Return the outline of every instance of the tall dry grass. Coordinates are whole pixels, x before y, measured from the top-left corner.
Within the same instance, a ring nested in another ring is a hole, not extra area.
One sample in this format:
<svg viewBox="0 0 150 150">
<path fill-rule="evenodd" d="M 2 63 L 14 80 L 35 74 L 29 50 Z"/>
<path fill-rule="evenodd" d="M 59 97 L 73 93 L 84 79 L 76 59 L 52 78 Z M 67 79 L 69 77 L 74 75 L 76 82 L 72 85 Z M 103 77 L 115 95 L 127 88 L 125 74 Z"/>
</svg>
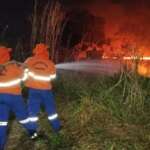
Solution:
<svg viewBox="0 0 150 150">
<path fill-rule="evenodd" d="M 63 126 L 61 132 L 57 135 L 53 133 L 51 128 L 47 120 L 46 114 L 43 112 L 41 112 L 40 119 L 40 128 L 46 136 L 46 138 L 41 138 L 33 144 L 23 133 L 22 129 L 15 122 L 9 139 L 8 150 L 17 149 L 21 150 L 32 149 L 39 150 L 37 149 L 52 150 L 123 150 L 148 150 L 150 143 L 150 122 L 149 118 L 150 114 L 149 106 L 150 108 L 149 80 L 138 76 L 136 77 L 132 74 L 124 72 L 119 76 L 110 77 L 94 76 L 89 76 L 84 74 L 71 72 L 72 74 L 65 72 L 62 74 L 58 74 L 58 79 L 54 84 L 54 88 L 59 116 Z"/>
<path fill-rule="evenodd" d="M 42 42 L 46 43 L 49 47 L 50 48 L 50 52 L 51 58 L 57 62 L 58 58 L 58 51 L 61 50 L 61 46 L 60 48 L 62 35 L 66 22 L 67 22 L 66 13 L 65 9 L 64 8 L 59 1 L 51 0 L 53 1 L 46 3 L 42 10 L 43 11 L 37 11 L 39 1 L 37 0 L 35 0 L 33 17 L 32 22 L 32 28 L 31 43 L 31 47 L 32 49 L 36 42 Z"/>
</svg>

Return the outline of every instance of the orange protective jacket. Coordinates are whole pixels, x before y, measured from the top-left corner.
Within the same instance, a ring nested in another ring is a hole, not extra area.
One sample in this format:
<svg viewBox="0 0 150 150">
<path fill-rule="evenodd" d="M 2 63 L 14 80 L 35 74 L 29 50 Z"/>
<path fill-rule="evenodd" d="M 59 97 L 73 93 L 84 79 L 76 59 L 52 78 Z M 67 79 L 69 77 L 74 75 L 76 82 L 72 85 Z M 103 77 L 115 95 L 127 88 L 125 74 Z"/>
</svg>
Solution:
<svg viewBox="0 0 150 150">
<path fill-rule="evenodd" d="M 53 62 L 51 60 L 42 58 L 37 56 L 35 56 L 28 58 L 25 62 L 25 63 L 27 66 L 29 70 L 29 72 L 31 72 L 35 74 L 36 75 L 44 77 L 49 77 L 51 75 L 56 75 L 56 71 L 55 66 Z M 30 88 L 39 89 L 43 89 L 41 90 L 47 89 L 51 89 L 52 87 L 51 81 L 45 81 L 37 80 L 30 76 L 28 76 L 28 78 L 25 83 L 26 86 Z"/>
<path fill-rule="evenodd" d="M 15 62 L 8 62 L 7 64 L 3 65 L 0 66 L 0 93 L 11 94 L 19 95 L 21 94 L 21 80 L 24 75 L 24 70 L 21 65 L 19 65 Z M 10 87 L 10 82 L 14 81 L 16 82 L 16 80 L 20 80 L 20 82 L 17 83 L 18 84 L 12 85 Z M 3 85 L 7 84 L 6 86 L 2 87 Z"/>
</svg>

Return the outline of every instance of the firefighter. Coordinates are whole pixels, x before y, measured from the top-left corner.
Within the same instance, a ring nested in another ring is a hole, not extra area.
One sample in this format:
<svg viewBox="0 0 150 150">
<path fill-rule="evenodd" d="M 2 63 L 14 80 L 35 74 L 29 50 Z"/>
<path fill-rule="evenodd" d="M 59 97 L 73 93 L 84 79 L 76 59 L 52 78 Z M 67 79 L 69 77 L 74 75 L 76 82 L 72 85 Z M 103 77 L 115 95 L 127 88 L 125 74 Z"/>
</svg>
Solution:
<svg viewBox="0 0 150 150">
<path fill-rule="evenodd" d="M 7 139 L 7 128 L 9 116 L 10 111 L 14 112 L 20 124 L 21 124 L 26 128 L 28 132 L 31 137 L 35 134 L 31 127 L 28 115 L 27 109 L 21 95 L 21 85 L 20 87 L 21 82 L 27 78 L 27 74 L 26 72 L 21 65 L 17 64 L 17 62 L 13 61 L 9 61 L 10 59 L 10 49 L 2 46 L 0 46 L 0 150 L 3 150 Z"/>
<path fill-rule="evenodd" d="M 56 75 L 56 71 L 54 63 L 49 59 L 49 55 L 48 48 L 45 44 L 41 43 L 39 44 L 37 44 L 35 48 L 33 50 L 33 56 L 29 58 L 25 61 L 25 63 L 28 67 L 29 71 L 28 74 L 28 78 L 25 84 L 29 89 L 28 102 L 28 109 L 29 115 L 31 119 L 30 120 L 32 124 L 33 130 L 37 131 L 38 126 L 37 121 L 39 120 L 38 115 L 38 114 L 40 110 L 40 106 L 43 105 L 48 115 L 48 119 L 50 122 L 54 131 L 57 133 L 59 130 L 61 125 L 60 124 L 60 123 L 56 109 L 54 97 L 52 91 L 52 87 L 51 80 L 55 79 Z"/>
</svg>

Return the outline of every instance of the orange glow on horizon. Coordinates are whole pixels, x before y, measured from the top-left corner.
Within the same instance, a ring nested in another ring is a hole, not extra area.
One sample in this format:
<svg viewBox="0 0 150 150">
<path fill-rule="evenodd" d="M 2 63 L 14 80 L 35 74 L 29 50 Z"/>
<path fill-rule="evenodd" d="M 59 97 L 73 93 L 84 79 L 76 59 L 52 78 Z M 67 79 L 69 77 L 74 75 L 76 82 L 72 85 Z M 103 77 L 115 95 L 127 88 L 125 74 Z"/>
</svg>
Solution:
<svg viewBox="0 0 150 150">
<path fill-rule="evenodd" d="M 139 57 L 133 56 L 129 56 L 131 57 L 123 57 L 124 60 L 150 60 L 150 56 Z"/>
</svg>

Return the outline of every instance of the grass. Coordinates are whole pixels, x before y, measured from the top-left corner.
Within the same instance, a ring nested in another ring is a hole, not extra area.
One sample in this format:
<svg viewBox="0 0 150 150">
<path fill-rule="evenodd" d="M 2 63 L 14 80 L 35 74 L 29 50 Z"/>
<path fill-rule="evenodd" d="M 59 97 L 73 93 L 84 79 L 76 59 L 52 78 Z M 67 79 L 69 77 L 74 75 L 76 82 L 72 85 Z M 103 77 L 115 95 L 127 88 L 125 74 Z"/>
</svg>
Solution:
<svg viewBox="0 0 150 150">
<path fill-rule="evenodd" d="M 47 136 L 46 140 L 42 138 L 35 142 L 30 141 L 25 134 L 23 129 L 14 121 L 11 125 L 11 129 L 7 146 L 7 150 L 69 150 L 149 150 L 150 146 L 150 101 L 149 86 L 150 82 L 149 79 L 143 78 L 131 73 L 122 73 L 121 75 L 112 77 L 104 77 L 92 75 L 87 75 L 80 73 L 67 73 L 58 75 L 58 79 L 54 84 L 54 89 L 56 98 L 57 106 L 63 126 L 63 128 L 59 134 L 57 135 L 53 133 L 46 119 L 46 114 L 43 112 L 41 112 L 40 117 L 40 128 Z"/>
</svg>

